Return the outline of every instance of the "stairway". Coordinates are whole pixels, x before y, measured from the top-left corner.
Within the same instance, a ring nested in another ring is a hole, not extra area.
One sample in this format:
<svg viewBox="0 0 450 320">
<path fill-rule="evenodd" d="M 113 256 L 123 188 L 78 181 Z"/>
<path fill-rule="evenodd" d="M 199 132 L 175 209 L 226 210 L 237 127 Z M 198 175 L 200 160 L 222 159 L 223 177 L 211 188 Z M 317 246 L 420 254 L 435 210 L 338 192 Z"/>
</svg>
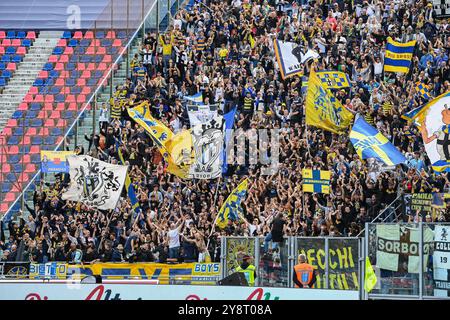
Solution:
<svg viewBox="0 0 450 320">
<path fill-rule="evenodd" d="M 11 79 L 3 92 L 0 96 L 0 110 L 3 110 L 0 114 L 0 131 L 2 130 L 27 93 L 45 64 L 49 58 L 62 35 L 62 32 L 58 31 L 42 31 L 38 36 L 28 52 L 24 57 L 23 61 L 19 64 Z"/>
</svg>

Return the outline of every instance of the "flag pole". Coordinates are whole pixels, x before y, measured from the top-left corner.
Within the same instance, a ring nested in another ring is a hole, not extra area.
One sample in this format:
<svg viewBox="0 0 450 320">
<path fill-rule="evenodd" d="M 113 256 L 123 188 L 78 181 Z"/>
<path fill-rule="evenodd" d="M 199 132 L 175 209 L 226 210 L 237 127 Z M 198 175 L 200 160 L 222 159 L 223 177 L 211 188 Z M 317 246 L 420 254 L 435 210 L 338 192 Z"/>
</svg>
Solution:
<svg viewBox="0 0 450 320">
<path fill-rule="evenodd" d="M 210 239 L 215 230 L 216 222 L 217 224 L 217 219 L 219 215 L 219 211 L 217 210 L 216 214 L 210 234 L 208 237 L 208 241 L 207 243 L 206 250 L 208 250 Z M 221 175 L 218 180 L 213 203 L 213 208 L 217 207 L 216 206 L 218 195 L 219 186 L 222 178 L 222 175 Z"/>
</svg>

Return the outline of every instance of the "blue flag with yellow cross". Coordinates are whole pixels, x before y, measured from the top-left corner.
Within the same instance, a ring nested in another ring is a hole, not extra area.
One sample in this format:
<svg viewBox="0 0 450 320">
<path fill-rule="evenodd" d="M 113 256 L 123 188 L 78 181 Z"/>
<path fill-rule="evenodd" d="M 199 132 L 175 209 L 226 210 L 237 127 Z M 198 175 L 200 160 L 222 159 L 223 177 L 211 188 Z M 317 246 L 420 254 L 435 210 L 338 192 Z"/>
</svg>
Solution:
<svg viewBox="0 0 450 320">
<path fill-rule="evenodd" d="M 302 169 L 303 183 L 303 192 L 319 193 L 330 194 L 330 182 L 331 172 L 324 170 Z"/>
<path fill-rule="evenodd" d="M 376 129 L 370 125 L 361 117 L 357 117 L 350 133 L 350 139 L 357 153 L 361 159 L 375 158 L 383 162 L 389 166 L 405 163 L 406 159 L 402 153 L 384 136 Z"/>
</svg>

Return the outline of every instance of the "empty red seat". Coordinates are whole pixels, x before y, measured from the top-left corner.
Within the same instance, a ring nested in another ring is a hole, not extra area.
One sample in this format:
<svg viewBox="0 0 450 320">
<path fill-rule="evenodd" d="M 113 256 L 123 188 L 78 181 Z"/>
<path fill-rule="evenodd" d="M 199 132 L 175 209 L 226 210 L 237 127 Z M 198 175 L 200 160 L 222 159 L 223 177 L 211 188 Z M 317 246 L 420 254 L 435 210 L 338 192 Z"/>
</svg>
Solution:
<svg viewBox="0 0 450 320">
<path fill-rule="evenodd" d="M 7 212 L 9 207 L 9 203 L 1 203 L 0 206 L 0 212 L 5 213 Z"/>
<path fill-rule="evenodd" d="M 44 102 L 44 98 L 43 95 L 39 95 L 39 94 L 35 96 L 34 101 L 35 102 Z"/>
<path fill-rule="evenodd" d="M 60 111 L 58 111 L 54 110 L 54 112 L 53 110 L 49 118 L 52 119 L 59 119 L 61 116 Z"/>
<path fill-rule="evenodd" d="M 62 111 L 65 110 L 65 103 L 57 103 L 56 108 L 54 110 L 58 111 Z"/>
<path fill-rule="evenodd" d="M 14 63 L 8 63 L 7 68 L 7 70 L 11 71 L 15 71 L 16 69 L 16 64 Z"/>
<path fill-rule="evenodd" d="M 97 69 L 97 70 L 102 71 L 103 71 L 107 70 L 107 66 L 106 63 L 100 63 Z"/>
<path fill-rule="evenodd" d="M 40 119 L 45 119 L 46 117 L 46 111 L 42 110 L 40 111 L 39 112 L 37 118 Z"/>
<path fill-rule="evenodd" d="M 26 173 L 34 173 L 36 171 L 35 164 L 31 163 L 29 163 L 26 165 L 25 172 Z"/>
<path fill-rule="evenodd" d="M 12 43 L 10 39 L 4 39 L 2 42 L 2 44 L 4 47 L 11 46 L 12 46 Z"/>
<path fill-rule="evenodd" d="M 60 54 L 59 62 L 64 63 L 68 63 L 69 60 L 68 55 L 62 54 L 61 56 Z"/>
<path fill-rule="evenodd" d="M 5 54 L 5 50 L 4 47 L 0 46 L 0 53 L 1 55 Z"/>
<path fill-rule="evenodd" d="M 38 78 L 48 78 L 48 71 L 41 70 L 39 73 Z"/>
<path fill-rule="evenodd" d="M 34 87 L 31 87 L 28 93 L 28 94 L 33 95 L 39 94 L 38 93 L 38 88 L 33 86 Z M 27 102 L 29 102 L 28 100 Z"/>
<path fill-rule="evenodd" d="M 63 79 L 69 78 L 70 74 L 69 75 L 69 71 L 65 70 L 60 73 L 60 78 L 64 78 Z"/>
<path fill-rule="evenodd" d="M 28 174 L 27 173 L 24 173 L 20 174 L 18 181 L 22 183 L 27 183 L 30 179 Z"/>
<path fill-rule="evenodd" d="M 5 155 L 3 158 L 2 156 L 3 161 L 2 162 L 2 166 L 0 171 L 3 173 L 9 173 L 11 171 L 10 164 L 6 163 L 7 159 Z"/>
<path fill-rule="evenodd" d="M 0 39 L 2 39 L 6 38 L 6 35 L 5 31 L 0 31 Z"/>
<path fill-rule="evenodd" d="M 31 163 L 30 155 L 26 154 L 24 155 L 23 156 L 23 161 L 26 165 L 27 164 Z"/>
<path fill-rule="evenodd" d="M 45 127 L 41 128 L 40 127 L 39 134 L 42 136 L 48 136 L 49 134 L 49 128 Z"/>
<path fill-rule="evenodd" d="M 88 77 L 84 78 L 83 76 L 81 79 L 80 77 L 77 81 L 77 86 L 86 86 L 86 78 L 90 78 Z M 86 72 L 88 71 L 83 71 Z"/>
<path fill-rule="evenodd" d="M 54 63 L 58 62 L 58 57 L 60 56 L 55 55 L 51 55 L 48 60 L 48 62 Z"/>
<path fill-rule="evenodd" d="M 5 127 L 2 132 L 3 135 L 6 136 L 11 136 L 12 134 L 12 128 L 8 127 Z M 1 160 L 0 162 L 2 162 Z"/>
<path fill-rule="evenodd" d="M 58 78 L 55 82 L 55 86 L 65 86 L 65 80 L 62 78 Z"/>
<path fill-rule="evenodd" d="M 55 126 L 61 128 L 65 127 L 66 125 L 65 121 L 63 119 L 59 119 L 56 124 Z"/>
<path fill-rule="evenodd" d="M 28 52 L 26 52 L 26 48 L 24 47 L 18 47 L 17 51 L 16 52 L 17 55 L 24 55 Z"/>
<path fill-rule="evenodd" d="M 68 95 L 65 100 L 67 104 L 68 103 L 71 103 L 76 102 L 75 97 L 74 95 Z"/>
<path fill-rule="evenodd" d="M 117 38 L 116 37 L 115 31 L 108 31 L 107 35 L 106 36 L 107 39 Z"/>
<path fill-rule="evenodd" d="M 67 95 L 71 93 L 70 87 L 63 87 L 63 91 L 62 89 L 61 94 L 63 94 Z"/>
<path fill-rule="evenodd" d="M 21 140 L 20 145 L 30 145 L 31 142 L 30 137 L 31 136 L 24 136 L 22 142 Z"/>
<path fill-rule="evenodd" d="M 9 119 L 7 123 L 7 127 L 17 127 L 17 120 L 15 119 Z"/>
<path fill-rule="evenodd" d="M 20 103 L 18 108 L 17 109 L 17 110 L 22 111 L 28 110 L 28 104 L 25 102 L 21 102 L 23 103 Z"/>
<path fill-rule="evenodd" d="M 106 49 L 107 48 L 103 47 L 99 46 L 101 47 L 97 47 L 97 52 L 95 52 L 99 55 L 105 55 L 106 53 Z"/>
<path fill-rule="evenodd" d="M 11 192 L 8 192 L 5 196 L 3 200 L 3 201 L 7 202 L 11 202 L 15 200 L 16 198 L 16 197 L 15 193 Z"/>
<path fill-rule="evenodd" d="M 36 39 L 36 36 L 35 31 L 29 31 L 27 34 L 26 39 L 32 39 L 32 40 Z"/>
<path fill-rule="evenodd" d="M 66 39 L 60 39 L 57 44 L 57 47 L 65 47 L 67 46 L 67 42 Z"/>
<path fill-rule="evenodd" d="M 104 63 L 111 63 L 112 61 L 112 56 L 110 55 L 105 55 L 102 61 Z"/>
<path fill-rule="evenodd" d="M 73 47 L 66 47 L 63 54 L 68 55 L 73 54 L 74 50 L 73 51 Z"/>
<path fill-rule="evenodd" d="M 24 97 L 23 101 L 29 103 L 33 102 L 33 95 L 30 93 L 29 93 Z"/>
<path fill-rule="evenodd" d="M 122 41 L 119 39 L 115 39 L 113 43 L 113 47 L 121 47 L 122 45 Z"/>
<path fill-rule="evenodd" d="M 40 152 L 40 146 L 34 145 L 33 144 L 30 148 L 29 154 L 39 154 Z"/>
<path fill-rule="evenodd" d="M 73 36 L 72 38 L 75 39 L 79 40 L 83 38 L 83 35 L 81 31 L 76 31 Z"/>
<path fill-rule="evenodd" d="M 85 64 L 83 63 L 77 63 L 77 70 L 82 71 L 86 70 L 85 69 Z"/>
<path fill-rule="evenodd" d="M 62 63 L 56 63 L 54 70 L 59 71 L 65 70 L 64 69 L 64 64 Z"/>
<path fill-rule="evenodd" d="M 91 72 L 87 70 L 83 71 L 83 72 L 81 76 L 82 79 L 89 79 L 91 76 Z"/>
<path fill-rule="evenodd" d="M 46 127 L 52 127 L 56 124 L 55 123 L 54 119 L 46 119 L 44 125 Z"/>
<path fill-rule="evenodd" d="M 78 110 L 78 106 L 77 103 L 70 103 L 69 105 L 68 103 L 67 110 L 70 111 L 74 111 Z"/>
<path fill-rule="evenodd" d="M 94 35 L 92 31 L 87 31 L 84 36 L 85 39 L 93 39 L 94 37 Z"/>
<path fill-rule="evenodd" d="M 82 95 L 86 95 L 86 96 L 90 94 L 91 92 L 91 88 L 87 86 L 84 86 L 81 93 Z"/>
<path fill-rule="evenodd" d="M 36 131 L 37 133 L 37 129 L 34 127 L 30 128 L 29 127 L 26 133 L 27 135 L 32 136 L 37 134 Z"/>
<path fill-rule="evenodd" d="M 19 47 L 21 44 L 21 39 L 12 39 L 11 41 L 11 45 L 15 47 Z"/>
<path fill-rule="evenodd" d="M 85 103 L 86 101 L 86 96 L 82 94 L 81 94 L 77 96 L 76 102 L 79 103 Z"/>
<path fill-rule="evenodd" d="M 11 147 L 7 150 L 7 154 L 11 155 L 18 154 L 19 152 L 19 147 L 16 145 L 12 145 L 14 146 L 9 146 Z"/>
<path fill-rule="evenodd" d="M 45 102 L 48 103 L 50 102 L 54 102 L 54 96 L 52 95 L 46 95 L 45 98 Z"/>
<path fill-rule="evenodd" d="M 45 103 L 43 109 L 45 111 L 52 111 L 53 109 L 53 103 Z"/>
<path fill-rule="evenodd" d="M 87 48 L 85 54 L 88 55 L 94 55 L 95 53 L 95 48 L 92 46 L 91 46 Z"/>
</svg>

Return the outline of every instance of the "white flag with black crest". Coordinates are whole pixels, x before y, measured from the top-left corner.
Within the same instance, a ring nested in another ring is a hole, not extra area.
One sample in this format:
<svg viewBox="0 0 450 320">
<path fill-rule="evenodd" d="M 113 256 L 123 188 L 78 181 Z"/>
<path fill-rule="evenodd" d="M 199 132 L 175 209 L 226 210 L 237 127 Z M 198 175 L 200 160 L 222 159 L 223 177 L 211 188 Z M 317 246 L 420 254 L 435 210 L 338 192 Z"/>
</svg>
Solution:
<svg viewBox="0 0 450 320">
<path fill-rule="evenodd" d="M 88 206 L 104 210 L 113 209 L 116 207 L 118 201 L 125 182 L 128 166 L 110 164 L 85 155 L 69 156 L 67 158 L 69 163 L 70 183 L 69 187 L 66 192 L 61 195 L 63 200 L 79 201 Z"/>
</svg>

